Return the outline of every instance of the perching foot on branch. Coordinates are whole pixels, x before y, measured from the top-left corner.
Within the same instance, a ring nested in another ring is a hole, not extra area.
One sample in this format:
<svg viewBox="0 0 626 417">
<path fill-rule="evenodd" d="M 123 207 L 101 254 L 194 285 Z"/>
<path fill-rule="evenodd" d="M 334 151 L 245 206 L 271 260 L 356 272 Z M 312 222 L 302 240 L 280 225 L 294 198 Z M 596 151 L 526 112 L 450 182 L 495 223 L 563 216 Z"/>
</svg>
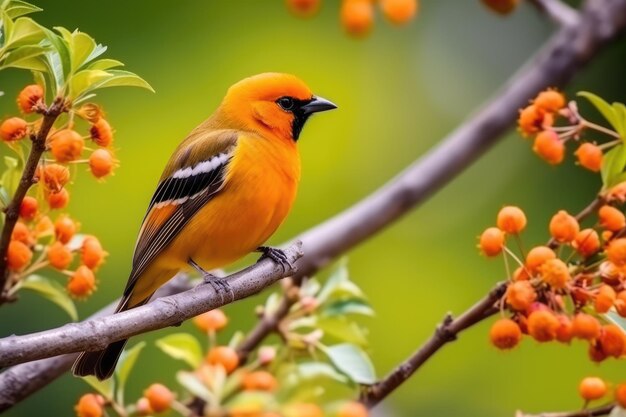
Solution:
<svg viewBox="0 0 626 417">
<path fill-rule="evenodd" d="M 224 294 L 227 294 L 230 298 L 230 302 L 233 302 L 235 299 L 234 293 L 231 287 L 229 282 L 225 278 L 219 277 L 205 270 L 199 265 L 194 261 L 191 258 L 188 263 L 201 274 L 203 280 L 203 284 L 209 284 L 220 296 L 223 303 L 224 301 Z"/>
<path fill-rule="evenodd" d="M 256 249 L 256 251 L 262 253 L 261 257 L 256 261 L 259 262 L 267 258 L 271 259 L 274 262 L 282 267 L 283 271 L 285 271 L 292 267 L 292 266 L 284 251 L 282 249 L 265 246 L 261 246 Z"/>
</svg>

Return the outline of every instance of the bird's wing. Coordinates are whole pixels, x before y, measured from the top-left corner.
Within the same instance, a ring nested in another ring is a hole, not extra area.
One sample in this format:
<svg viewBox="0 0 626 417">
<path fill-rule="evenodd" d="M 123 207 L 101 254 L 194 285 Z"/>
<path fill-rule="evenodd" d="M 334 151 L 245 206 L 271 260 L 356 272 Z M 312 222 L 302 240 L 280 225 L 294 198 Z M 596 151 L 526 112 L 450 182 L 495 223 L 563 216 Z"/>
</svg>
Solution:
<svg viewBox="0 0 626 417">
<path fill-rule="evenodd" d="M 168 164 L 152 198 L 142 225 L 136 245 L 133 260 L 133 269 L 125 290 L 125 295 L 131 292 L 137 279 L 154 259 L 177 235 L 198 210 L 210 201 L 223 187 L 227 167 L 232 157 L 237 143 L 238 133 L 233 130 L 217 130 L 208 132 L 195 132 L 183 142 Z"/>
</svg>

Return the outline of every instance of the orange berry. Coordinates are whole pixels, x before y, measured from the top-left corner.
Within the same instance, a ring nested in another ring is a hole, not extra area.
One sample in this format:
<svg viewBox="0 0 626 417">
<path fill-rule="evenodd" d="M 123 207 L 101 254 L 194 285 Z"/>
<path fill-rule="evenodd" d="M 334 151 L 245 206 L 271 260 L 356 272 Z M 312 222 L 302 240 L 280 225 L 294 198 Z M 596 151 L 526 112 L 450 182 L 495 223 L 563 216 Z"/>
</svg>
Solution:
<svg viewBox="0 0 626 417">
<path fill-rule="evenodd" d="M 524 266 L 519 266 L 521 267 L 516 268 L 514 272 L 512 277 L 513 281 L 523 281 L 531 279 L 528 273 L 528 272 Z"/>
<path fill-rule="evenodd" d="M 527 221 L 526 217 L 524 213 L 519 207 L 511 206 L 505 206 L 498 212 L 497 217 L 497 224 L 498 228 L 507 233 L 516 234 L 522 231 L 526 227 Z"/>
<path fill-rule="evenodd" d="M 540 267 L 547 261 L 551 259 L 555 259 L 556 255 L 554 251 L 550 248 L 546 246 L 538 246 L 531 249 L 526 256 L 525 265 L 528 270 L 531 274 L 537 273 Z"/>
<path fill-rule="evenodd" d="M 620 383 L 622 384 L 618 384 L 615 390 L 615 399 L 619 406 L 623 408 L 626 408 L 626 384 L 624 383 Z"/>
<path fill-rule="evenodd" d="M 46 197 L 50 209 L 61 209 L 66 207 L 69 202 L 69 193 L 66 188 L 62 188 L 59 192 L 49 192 Z"/>
<path fill-rule="evenodd" d="M 354 401 L 344 402 L 338 409 L 337 417 L 368 417 L 369 413 L 366 407 L 362 403 Z"/>
<path fill-rule="evenodd" d="M 501 318 L 493 324 L 490 330 L 489 335 L 491 343 L 497 348 L 502 350 L 511 349 L 519 344 L 521 340 L 522 334 L 520 327 L 515 321 L 507 318 Z"/>
<path fill-rule="evenodd" d="M 542 280 L 555 289 L 563 289 L 571 278 L 568 267 L 561 259 L 549 259 L 541 265 L 540 270 Z"/>
<path fill-rule="evenodd" d="M 549 310 L 541 309 L 532 312 L 528 317 L 527 324 L 529 335 L 539 342 L 545 342 L 553 340 L 556 338 L 557 331 L 560 325 L 559 321 L 554 314 Z"/>
<path fill-rule="evenodd" d="M 33 254 L 30 248 L 22 242 L 15 240 L 11 240 L 8 246 L 7 255 L 7 266 L 9 270 L 14 271 L 20 271 L 26 267 L 32 260 Z"/>
<path fill-rule="evenodd" d="M 26 121 L 18 117 L 13 117 L 3 121 L 0 127 L 0 138 L 5 141 L 10 142 L 22 139 L 26 136 L 28 130 L 28 126 Z"/>
<path fill-rule="evenodd" d="M 38 202 L 36 198 L 29 196 L 25 196 L 20 205 L 19 211 L 19 215 L 22 219 L 26 220 L 30 220 L 34 219 L 37 213 L 38 209 Z"/>
<path fill-rule="evenodd" d="M 601 168 L 603 157 L 603 153 L 601 148 L 591 143 L 582 143 L 575 152 L 576 157 L 577 156 L 579 164 L 583 167 L 593 172 L 599 172 Z"/>
<path fill-rule="evenodd" d="M 225 346 L 219 346 L 210 350 L 206 358 L 207 362 L 212 365 L 220 365 L 224 368 L 227 373 L 231 373 L 233 371 L 238 367 L 239 363 L 239 358 L 235 350 L 229 347 Z"/>
<path fill-rule="evenodd" d="M 170 408 L 172 403 L 174 400 L 174 394 L 166 386 L 156 383 L 149 386 L 144 392 L 144 396 L 148 401 L 152 410 L 156 413 L 164 412 Z"/>
<path fill-rule="evenodd" d="M 589 344 L 588 352 L 588 356 L 590 360 L 596 363 L 599 363 L 607 359 L 607 356 L 602 349 L 601 345 L 596 341 L 591 341 Z"/>
<path fill-rule="evenodd" d="M 108 253 L 104 251 L 99 240 L 94 236 L 86 236 L 83 241 L 81 252 L 81 259 L 84 265 L 93 270 L 94 270 L 101 265 Z"/>
<path fill-rule="evenodd" d="M 626 202 L 626 181 L 623 181 L 614 186 L 610 189 L 606 195 L 607 200 L 611 201 L 615 200 L 619 201 L 623 203 Z"/>
<path fill-rule="evenodd" d="M 506 298 L 507 304 L 517 311 L 526 311 L 536 299 L 536 294 L 535 290 L 528 280 L 524 280 L 511 283 L 508 287 L 506 293 Z"/>
<path fill-rule="evenodd" d="M 503 232 L 499 229 L 495 227 L 490 227 L 483 232 L 479 238 L 479 246 L 482 252 L 485 256 L 492 257 L 497 255 L 501 252 L 504 245 L 505 236 Z"/>
<path fill-rule="evenodd" d="M 581 339 L 587 340 L 591 340 L 596 339 L 600 336 L 601 326 L 598 320 L 594 317 L 588 314 L 584 313 L 579 313 L 574 316 L 573 323 L 573 333 L 574 337 Z"/>
<path fill-rule="evenodd" d="M 84 394 L 79 400 L 75 407 L 75 410 L 78 417 L 99 417 L 103 416 L 103 403 L 102 399 L 98 396 L 94 394 Z"/>
<path fill-rule="evenodd" d="M 323 411 L 318 405 L 311 403 L 296 403 L 285 407 L 285 412 L 284 410 L 285 417 L 323 417 L 324 415 Z"/>
<path fill-rule="evenodd" d="M 257 391 L 274 391 L 277 387 L 278 384 L 274 376 L 270 373 L 266 371 L 256 371 L 245 374 L 242 380 L 242 385 L 244 390 Z"/>
<path fill-rule="evenodd" d="M 39 168 L 36 175 L 39 180 L 43 181 L 44 187 L 51 192 L 59 192 L 69 181 L 70 177 L 70 173 L 67 167 L 57 164 L 47 164 L 44 166 Z"/>
<path fill-rule="evenodd" d="M 340 13 L 341 22 L 345 30 L 351 35 L 360 37 L 369 33 L 373 25 L 374 19 L 374 9 L 371 0 L 343 0 Z"/>
<path fill-rule="evenodd" d="M 49 145 L 52 154 L 58 162 L 65 163 L 73 161 L 79 158 L 84 148 L 84 140 L 79 133 L 71 129 L 64 129 L 54 133 L 51 137 Z"/>
<path fill-rule="evenodd" d="M 518 6 L 519 0 L 482 0 L 483 4 L 487 6 L 491 10 L 497 13 L 502 15 L 506 15 L 510 13 Z"/>
<path fill-rule="evenodd" d="M 48 216 L 42 216 L 35 226 L 35 233 L 37 237 L 49 236 L 53 235 L 54 231 L 54 225 Z"/>
<path fill-rule="evenodd" d="M 77 231 L 77 226 L 75 222 L 68 216 L 59 216 L 59 218 L 54 222 L 55 234 L 58 240 L 64 244 L 68 243 Z"/>
<path fill-rule="evenodd" d="M 538 134 L 534 141 L 533 150 L 540 157 L 550 164 L 555 165 L 559 164 L 564 160 L 565 148 L 564 143 L 560 140 L 556 132 L 549 130 L 544 130 Z"/>
<path fill-rule="evenodd" d="M 18 94 L 17 101 L 18 106 L 23 113 L 33 113 L 33 107 L 44 99 L 44 90 L 40 85 L 36 84 L 32 84 L 27 86 Z"/>
<path fill-rule="evenodd" d="M 614 324 L 608 324 L 602 327 L 599 339 L 600 346 L 605 355 L 617 358 L 621 357 L 625 353 L 626 345 L 626 335 L 620 327 Z"/>
<path fill-rule="evenodd" d="M 618 209 L 609 205 L 603 205 L 598 212 L 599 221 L 601 226 L 605 229 L 613 232 L 617 232 L 626 226 L 626 216 Z"/>
<path fill-rule="evenodd" d="M 535 99 L 534 98 L 533 104 L 543 111 L 553 113 L 565 107 L 566 103 L 565 97 L 559 92 L 553 89 L 549 89 L 539 93 Z"/>
<path fill-rule="evenodd" d="M 534 105 L 530 105 L 520 111 L 518 120 L 518 124 L 521 134 L 525 136 L 529 136 L 540 131 L 543 127 L 544 121 L 544 113 L 539 108 Z"/>
<path fill-rule="evenodd" d="M 573 336 L 572 331 L 573 333 L 573 325 L 571 321 L 568 316 L 562 314 L 557 316 L 558 322 L 559 320 L 559 325 L 556 331 L 556 340 L 562 343 L 569 343 Z"/>
<path fill-rule="evenodd" d="M 289 10 L 296 15 L 300 17 L 310 17 L 314 15 L 318 12 L 320 6 L 321 0 L 286 0 L 286 4 Z"/>
<path fill-rule="evenodd" d="M 227 326 L 228 322 L 228 318 L 221 309 L 215 309 L 199 315 L 193 318 L 193 322 L 198 328 L 204 332 L 213 331 L 217 331 L 221 330 Z"/>
<path fill-rule="evenodd" d="M 564 210 L 559 210 L 552 218 L 549 224 L 549 230 L 552 237 L 557 241 L 561 243 L 573 241 L 580 230 L 579 224 L 575 217 L 572 216 Z"/>
<path fill-rule="evenodd" d="M 623 290 L 618 293 L 616 299 L 614 303 L 614 306 L 616 310 L 621 317 L 626 317 L 626 290 Z"/>
<path fill-rule="evenodd" d="M 101 107 L 94 103 L 85 103 L 76 111 L 76 115 L 93 124 L 97 123 L 103 116 L 104 118 L 104 113 L 101 108 Z"/>
<path fill-rule="evenodd" d="M 28 246 L 34 245 L 34 240 L 31 232 L 27 226 L 23 222 L 17 221 L 12 232 L 11 239 L 14 240 L 19 241 L 23 243 Z"/>
<path fill-rule="evenodd" d="M 602 314 L 606 313 L 610 310 L 614 303 L 617 297 L 615 290 L 610 286 L 605 284 L 598 289 L 598 293 L 595 298 L 594 307 L 597 313 Z"/>
<path fill-rule="evenodd" d="M 101 118 L 94 123 L 90 129 L 90 135 L 93 141 L 98 145 L 103 147 L 107 147 L 111 144 L 113 139 L 113 135 L 111 127 L 105 119 Z"/>
<path fill-rule="evenodd" d="M 69 294 L 77 298 L 83 298 L 88 296 L 92 293 L 96 286 L 95 283 L 95 277 L 92 271 L 87 266 L 82 265 L 73 273 L 68 282 L 67 286 L 67 290 Z"/>
<path fill-rule="evenodd" d="M 154 411 L 151 407 L 149 400 L 145 397 L 140 397 L 136 404 L 136 411 L 138 415 L 143 416 L 148 416 L 154 413 Z"/>
<path fill-rule="evenodd" d="M 619 267 L 626 265 L 626 238 L 618 238 L 611 241 L 606 249 L 606 253 L 609 260 L 614 264 Z"/>
<path fill-rule="evenodd" d="M 581 382 L 579 386 L 579 392 L 581 397 L 586 401 L 590 401 L 599 399 L 605 396 L 607 392 L 607 386 L 605 382 L 601 379 L 596 377 L 585 377 Z"/>
<path fill-rule="evenodd" d="M 108 150 L 104 149 L 96 149 L 91 155 L 89 159 L 89 166 L 92 174 L 97 178 L 101 178 L 108 175 L 112 173 L 113 169 L 115 166 L 115 161 L 112 154 Z"/>
<path fill-rule="evenodd" d="M 388 20 L 394 24 L 400 25 L 408 23 L 416 14 L 418 10 L 418 0 L 381 0 L 380 5 L 383 13 Z"/>
<path fill-rule="evenodd" d="M 572 245 L 577 251 L 580 255 L 584 257 L 588 257 L 596 253 L 600 248 L 600 239 L 598 233 L 594 229 L 588 228 L 584 229 L 577 233 Z"/>
<path fill-rule="evenodd" d="M 51 266 L 59 270 L 64 270 L 68 268 L 72 261 L 73 257 L 72 252 L 62 243 L 57 241 L 50 245 L 47 251 L 47 257 L 49 262 Z"/>
</svg>

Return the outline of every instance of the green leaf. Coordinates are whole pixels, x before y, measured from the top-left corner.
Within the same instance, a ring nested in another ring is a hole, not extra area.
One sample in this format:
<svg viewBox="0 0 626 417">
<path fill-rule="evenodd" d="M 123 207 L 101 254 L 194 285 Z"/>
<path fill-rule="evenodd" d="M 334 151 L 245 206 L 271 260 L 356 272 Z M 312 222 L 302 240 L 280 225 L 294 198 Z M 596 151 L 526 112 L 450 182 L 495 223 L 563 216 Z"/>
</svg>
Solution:
<svg viewBox="0 0 626 417">
<path fill-rule="evenodd" d="M 54 91 L 52 92 L 54 96 L 60 88 L 65 84 L 65 81 L 71 70 L 71 63 L 68 44 L 63 37 L 58 35 L 49 29 L 44 28 L 46 39 L 52 48 L 46 55 L 49 67 L 49 74 L 52 79 L 50 84 Z M 64 28 L 56 28 L 58 30 Z"/>
<path fill-rule="evenodd" d="M 7 42 L 10 38 L 12 34 L 14 25 L 13 21 L 3 9 L 0 13 L 1 18 L 0 23 L 2 27 L 3 39 L 3 49 L 7 48 Z"/>
<path fill-rule="evenodd" d="M 0 208 L 3 209 L 7 207 L 10 203 L 11 199 L 9 195 L 4 187 L 0 185 Z"/>
<path fill-rule="evenodd" d="M 72 65 L 72 70 L 74 71 L 78 70 L 92 53 L 96 47 L 96 44 L 94 39 L 85 33 L 76 31 L 71 34 L 71 41 L 69 42 L 70 57 Z"/>
<path fill-rule="evenodd" d="M 618 117 L 614 108 L 610 104 L 600 97 L 590 92 L 582 91 L 576 95 L 586 98 L 602 115 L 616 131 L 620 131 L 621 122 Z"/>
<path fill-rule="evenodd" d="M 375 315 L 374 311 L 368 303 L 359 299 L 344 299 L 332 302 L 323 308 L 322 315 L 327 316 L 342 316 L 350 314 L 355 314 L 367 316 L 373 316 Z"/>
<path fill-rule="evenodd" d="M 165 353 L 175 359 L 184 361 L 195 368 L 201 364 L 203 359 L 201 346 L 200 345 L 196 338 L 186 333 L 176 333 L 164 337 L 156 341 L 156 346 L 160 348 Z"/>
<path fill-rule="evenodd" d="M 604 155 L 601 168 L 601 177 L 605 188 L 608 188 L 617 183 L 616 181 L 626 166 L 626 146 L 620 144 L 615 147 Z"/>
<path fill-rule="evenodd" d="M 154 89 L 147 82 L 137 75 L 131 72 L 122 70 L 109 70 L 108 72 L 113 75 L 112 77 L 107 79 L 96 85 L 91 90 L 113 87 L 123 86 L 127 86 L 138 87 L 146 89 L 154 93 Z"/>
<path fill-rule="evenodd" d="M 56 304 L 69 314 L 72 320 L 76 321 L 78 317 L 75 305 L 68 295 L 64 287 L 57 282 L 38 275 L 30 275 L 21 282 L 21 289 L 27 289 L 36 292 L 45 298 Z"/>
<path fill-rule="evenodd" d="M 146 346 L 146 342 L 142 341 L 133 346 L 132 348 L 124 350 L 120 358 L 115 372 L 117 380 L 117 394 L 119 403 L 123 403 L 123 394 L 126 382 L 142 350 Z"/>
<path fill-rule="evenodd" d="M 204 384 L 198 378 L 193 372 L 184 371 L 180 371 L 176 373 L 176 378 L 180 385 L 184 387 L 189 393 L 202 399 L 208 403 L 214 402 L 214 398 L 212 394 Z"/>
<path fill-rule="evenodd" d="M 21 174 L 18 168 L 19 164 L 19 159 L 7 156 L 4 156 L 4 160 L 6 168 L 0 178 L 0 182 L 6 190 L 8 194 L 12 196 L 15 192 L 19 183 L 21 176 Z"/>
<path fill-rule="evenodd" d="M 626 106 L 621 103 L 616 102 L 612 104 L 616 117 L 616 121 L 619 126 L 615 128 L 617 132 L 623 140 L 626 140 Z"/>
<path fill-rule="evenodd" d="M 111 78 L 112 74 L 108 72 L 100 70 L 82 70 L 72 76 L 69 83 L 70 88 L 69 95 L 70 98 L 77 98 L 83 93 L 93 88 L 93 86 L 102 81 Z"/>
<path fill-rule="evenodd" d="M 112 399 L 114 390 L 114 382 L 112 378 L 103 381 L 99 381 L 95 376 L 89 376 L 81 378 L 99 393 L 107 399 Z"/>
<path fill-rule="evenodd" d="M 117 67 L 124 66 L 124 64 L 120 61 L 113 59 L 100 59 L 89 64 L 87 68 L 88 69 L 106 70 Z"/>
<path fill-rule="evenodd" d="M 376 379 L 375 372 L 371 361 L 364 351 L 352 344 L 347 343 L 326 347 L 322 349 L 336 368 L 347 376 L 354 382 L 367 385 L 375 383 Z"/>
<path fill-rule="evenodd" d="M 348 380 L 346 376 L 336 371 L 335 368 L 324 362 L 303 362 L 297 366 L 297 373 L 301 379 L 310 380 L 314 380 L 328 378 L 345 384 Z"/>
<path fill-rule="evenodd" d="M 22 45 L 31 44 L 35 44 L 45 38 L 45 34 L 43 28 L 31 19 L 26 17 L 21 17 L 14 21 L 11 33 L 7 40 L 6 47 L 14 48 Z"/>
<path fill-rule="evenodd" d="M 2 62 L 1 68 L 7 68 L 9 67 L 27 69 L 37 71 L 46 71 L 47 67 L 44 61 L 40 57 L 45 53 L 45 49 L 40 46 L 22 46 L 11 51 Z"/>
<path fill-rule="evenodd" d="M 319 318 L 316 323 L 315 327 L 322 330 L 326 334 L 334 337 L 340 341 L 356 344 L 360 346 L 366 346 L 368 342 L 363 330 L 359 325 L 342 316 L 332 316 L 334 317 Z"/>
<path fill-rule="evenodd" d="M 262 415 L 262 411 L 272 407 L 270 406 L 275 403 L 275 396 L 271 393 L 256 391 L 243 391 L 233 397 L 227 402 L 228 408 L 235 408 L 242 411 L 242 414 L 253 416 Z"/>
<path fill-rule="evenodd" d="M 337 269 L 333 272 L 324 285 L 318 295 L 317 298 L 320 303 L 323 303 L 334 297 L 348 296 L 351 298 L 358 298 L 363 299 L 365 296 L 358 286 L 351 281 L 350 280 L 347 266 L 345 262 L 341 262 Z"/>
<path fill-rule="evenodd" d="M 42 11 L 43 9 L 31 4 L 24 1 L 18 0 L 11 0 L 8 4 L 5 10 L 8 16 L 14 19 L 21 16 L 36 12 Z"/>
</svg>

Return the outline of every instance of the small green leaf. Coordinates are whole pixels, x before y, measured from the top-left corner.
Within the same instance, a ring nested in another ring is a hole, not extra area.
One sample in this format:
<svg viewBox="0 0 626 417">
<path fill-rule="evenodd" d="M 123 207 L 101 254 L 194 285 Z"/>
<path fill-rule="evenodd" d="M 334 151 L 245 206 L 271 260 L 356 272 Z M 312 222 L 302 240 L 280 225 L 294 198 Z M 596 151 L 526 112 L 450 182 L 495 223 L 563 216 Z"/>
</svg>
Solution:
<svg viewBox="0 0 626 417">
<path fill-rule="evenodd" d="M 373 316 L 375 315 L 374 311 L 368 303 L 360 299 L 344 299 L 332 302 L 323 308 L 322 315 L 329 316 L 342 316 L 350 314 L 355 314 L 369 316 Z"/>
<path fill-rule="evenodd" d="M 40 46 L 23 46 L 12 50 L 3 61 L 1 67 L 5 69 L 9 67 L 27 69 L 37 71 L 46 71 L 47 69 L 45 62 L 40 57 L 45 53 L 45 49 Z"/>
<path fill-rule="evenodd" d="M 616 180 L 623 171 L 626 166 L 626 146 L 620 144 L 615 147 L 604 155 L 601 168 L 601 177 L 605 188 L 608 188 L 616 184 Z"/>
<path fill-rule="evenodd" d="M 315 327 L 322 330 L 327 335 L 329 335 L 341 341 L 359 345 L 360 346 L 366 346 L 368 342 L 363 330 L 359 325 L 354 322 L 350 321 L 345 317 L 341 316 L 331 316 L 333 317 L 319 318 L 317 321 Z"/>
<path fill-rule="evenodd" d="M 83 32 L 76 31 L 71 34 L 71 42 L 69 42 L 70 56 L 73 71 L 77 71 L 86 61 L 96 47 L 95 40 L 85 33 Z"/>
<path fill-rule="evenodd" d="M 615 128 L 617 132 L 623 140 L 626 140 L 626 106 L 621 103 L 616 102 L 612 104 L 616 117 L 616 121 L 619 126 Z"/>
<path fill-rule="evenodd" d="M 113 398 L 114 386 L 114 382 L 112 378 L 103 381 L 99 381 L 95 376 L 89 376 L 81 378 L 99 393 L 109 400 Z"/>
<path fill-rule="evenodd" d="M 347 343 L 326 347 L 322 349 L 326 354 L 337 369 L 353 381 L 357 383 L 369 385 L 375 383 L 376 379 L 374 368 L 368 356 L 359 347 L 352 344 Z"/>
<path fill-rule="evenodd" d="M 602 115 L 611 125 L 615 130 L 619 132 L 619 127 L 621 124 L 616 113 L 614 108 L 610 104 L 600 97 L 590 92 L 582 91 L 576 95 L 586 98 Z"/>
<path fill-rule="evenodd" d="M 214 396 L 202 382 L 198 378 L 193 372 L 184 371 L 180 371 L 176 373 L 176 378 L 180 385 L 184 387 L 189 393 L 202 399 L 206 402 L 211 404 L 214 400 Z"/>
<path fill-rule="evenodd" d="M 88 69 L 106 70 L 117 67 L 124 66 L 124 64 L 120 61 L 113 59 L 100 59 L 89 64 L 87 68 Z"/>
<path fill-rule="evenodd" d="M 4 187 L 0 185 L 0 207 L 3 209 L 7 207 L 10 203 L 11 199 L 9 195 Z"/>
<path fill-rule="evenodd" d="M 7 40 L 6 47 L 15 48 L 22 45 L 31 44 L 35 44 L 45 38 L 45 34 L 42 27 L 31 19 L 26 17 L 21 17 L 14 21 L 11 33 Z"/>
<path fill-rule="evenodd" d="M 117 382 L 117 394 L 119 402 L 123 403 L 123 394 L 126 382 L 142 350 L 145 346 L 146 342 L 142 341 L 133 346 L 132 348 L 124 350 L 121 356 L 115 371 Z"/>
<path fill-rule="evenodd" d="M 26 289 L 37 292 L 37 293 L 59 306 L 67 313 L 73 321 L 77 321 L 78 316 L 75 305 L 68 295 L 64 287 L 57 282 L 38 275 L 30 275 L 21 282 L 21 289 Z"/>
<path fill-rule="evenodd" d="M 327 378 L 343 383 L 347 383 L 347 376 L 337 372 L 333 367 L 326 363 L 322 362 L 303 362 L 297 366 L 297 372 L 301 379 L 312 380 Z"/>
<path fill-rule="evenodd" d="M 18 0 L 11 0 L 8 4 L 5 10 L 8 16 L 14 19 L 21 16 L 36 12 L 42 11 L 43 9 L 31 4 L 24 1 Z"/>
<path fill-rule="evenodd" d="M 78 98 L 82 93 L 91 89 L 100 82 L 106 79 L 111 78 L 111 74 L 105 71 L 99 70 L 82 70 L 72 76 L 69 83 L 70 87 L 70 91 L 69 98 Z"/>
<path fill-rule="evenodd" d="M 92 90 L 113 87 L 123 86 L 127 86 L 138 87 L 146 89 L 152 92 L 155 92 L 153 88 L 147 82 L 137 75 L 131 72 L 122 70 L 109 70 L 108 72 L 113 75 L 113 76 L 99 83 L 92 88 Z"/>
<path fill-rule="evenodd" d="M 20 180 L 21 176 L 20 170 L 18 169 L 19 161 L 18 159 L 13 157 L 5 156 L 4 161 L 7 168 L 4 171 L 0 178 L 0 182 L 4 187 L 9 195 L 13 195 L 14 194 Z"/>
<path fill-rule="evenodd" d="M 164 337 L 156 341 L 156 346 L 160 348 L 165 353 L 175 359 L 184 361 L 196 369 L 202 362 L 202 350 L 200 345 L 196 338 L 186 333 L 176 333 Z"/>
</svg>

